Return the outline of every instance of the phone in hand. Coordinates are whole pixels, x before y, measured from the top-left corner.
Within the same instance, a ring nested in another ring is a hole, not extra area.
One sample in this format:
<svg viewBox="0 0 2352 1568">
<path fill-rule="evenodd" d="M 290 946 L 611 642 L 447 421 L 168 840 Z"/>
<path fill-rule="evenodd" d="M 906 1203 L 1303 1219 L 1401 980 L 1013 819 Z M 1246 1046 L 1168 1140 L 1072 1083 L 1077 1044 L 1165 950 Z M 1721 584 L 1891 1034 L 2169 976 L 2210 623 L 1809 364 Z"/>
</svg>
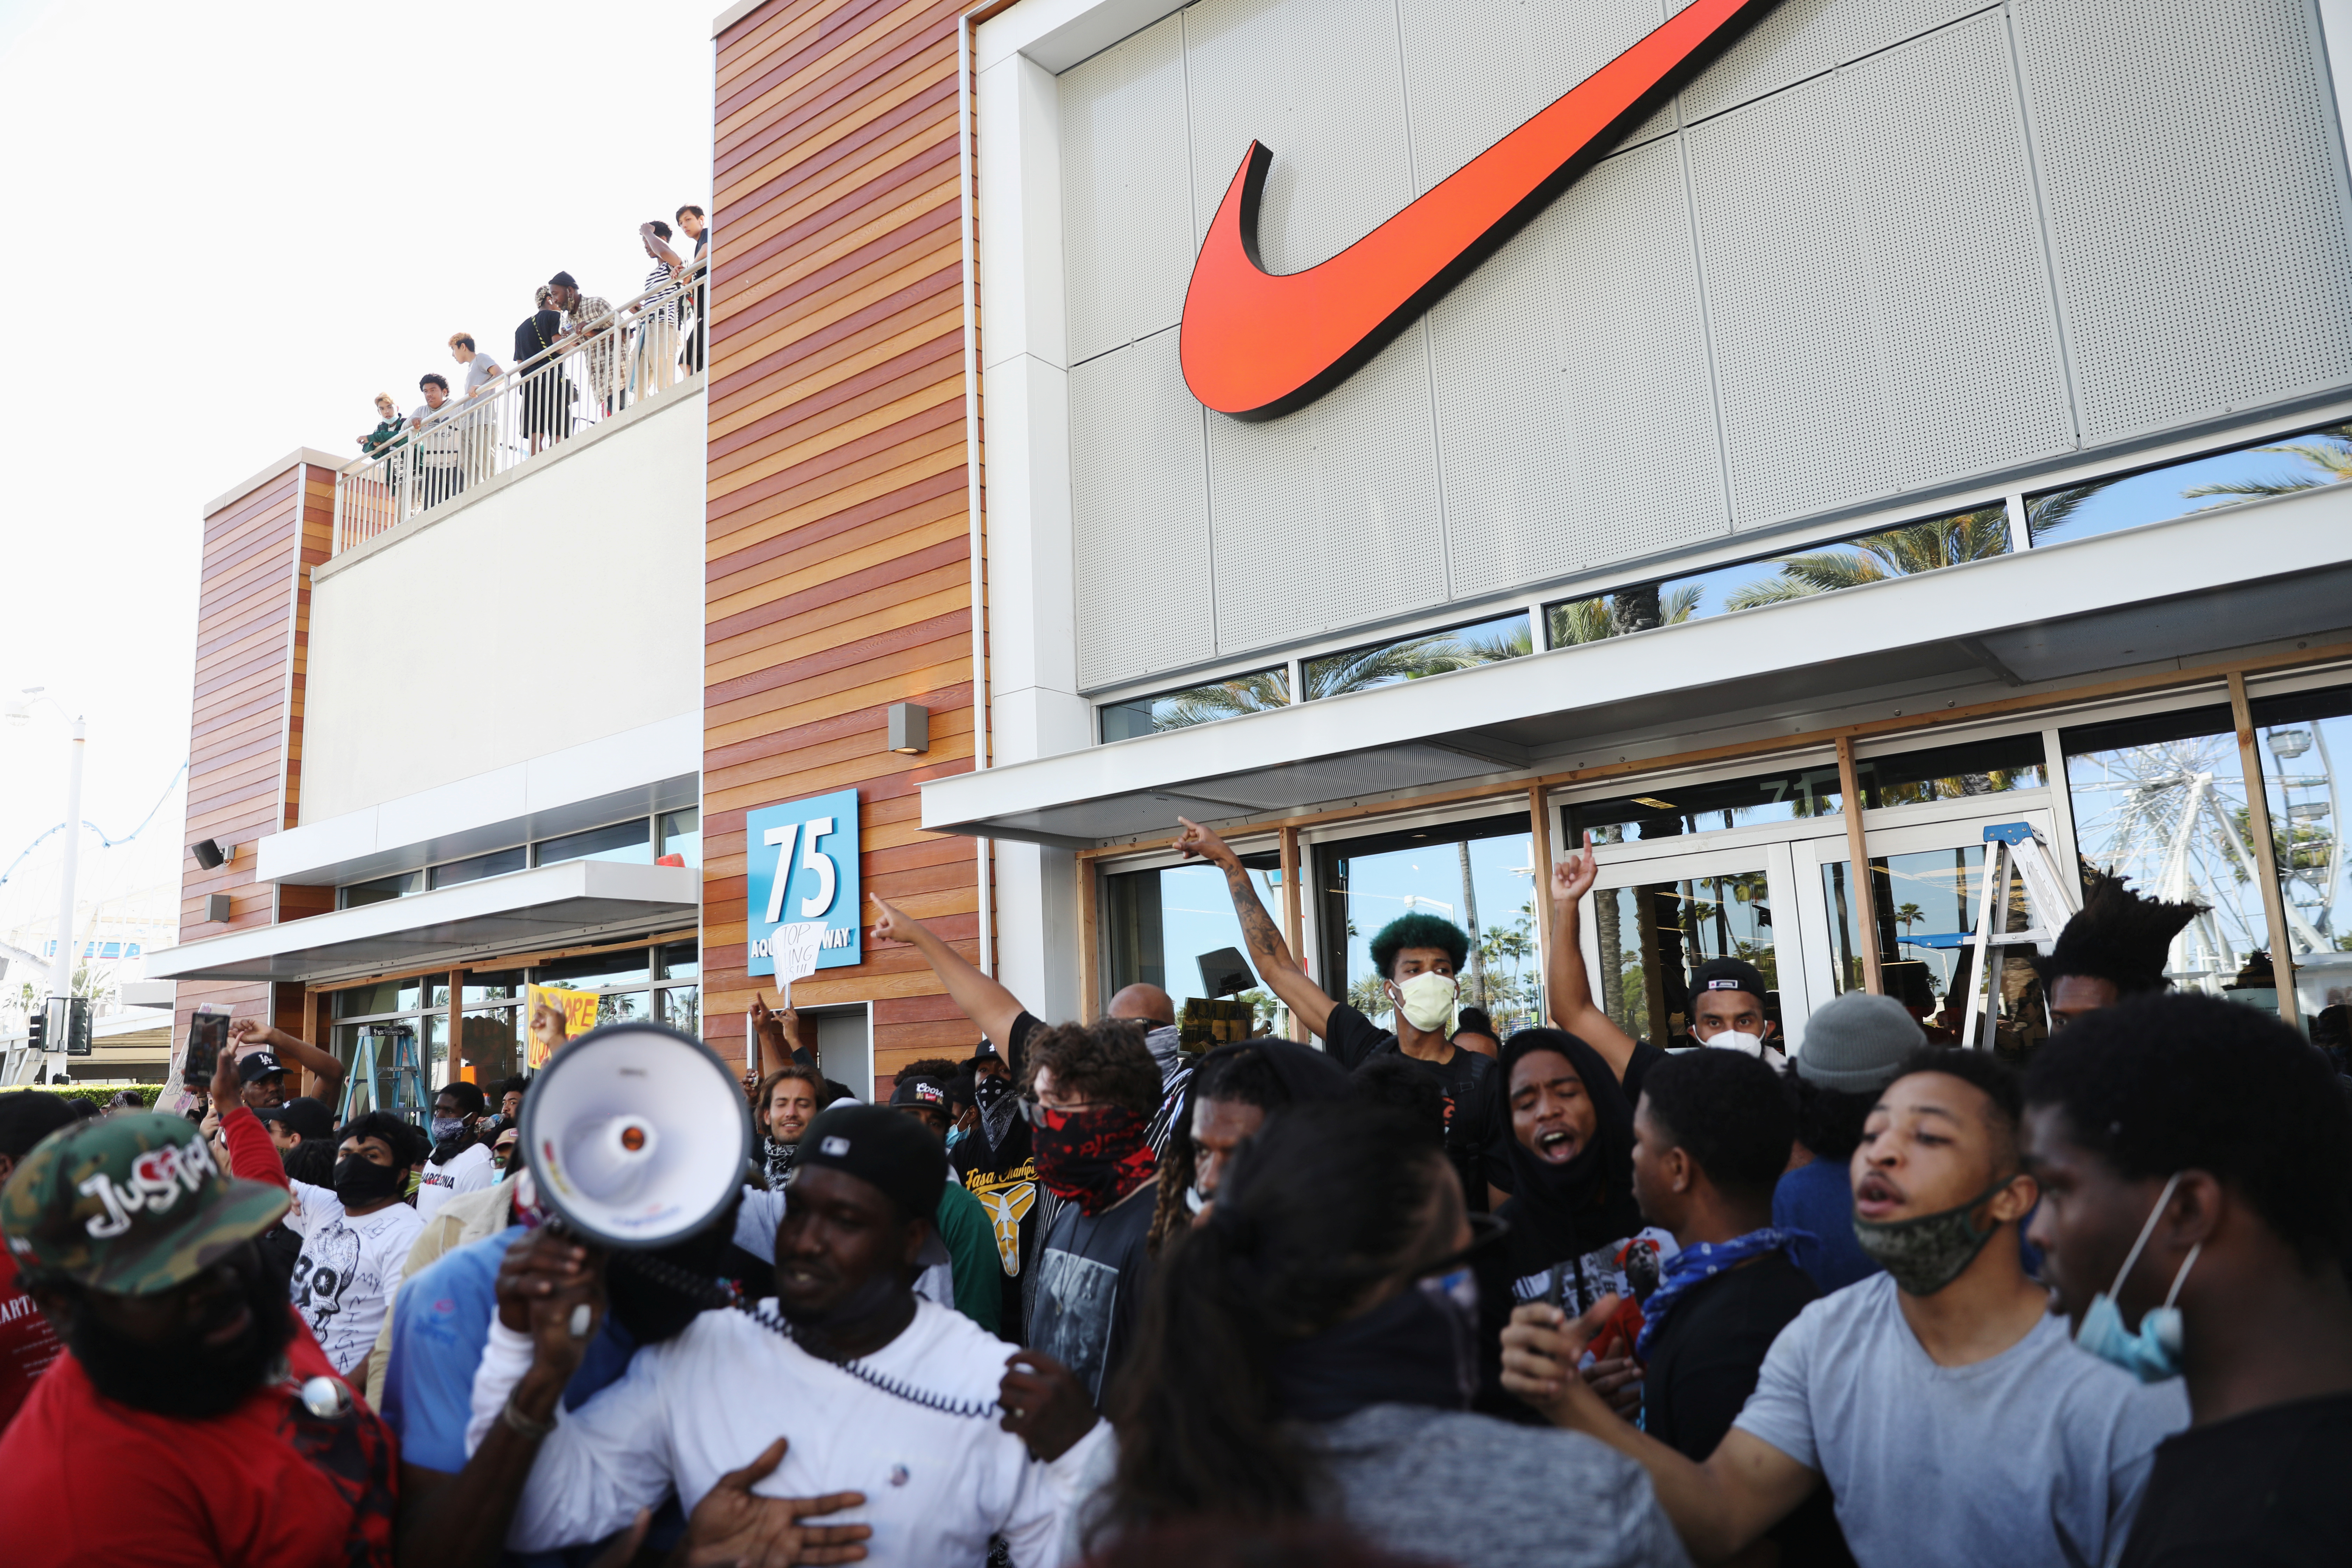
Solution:
<svg viewBox="0 0 2352 1568">
<path fill-rule="evenodd" d="M 217 1069 L 219 1054 L 228 1042 L 231 1014 L 200 1007 L 192 1016 L 184 1063 L 183 1084 L 190 1088 L 208 1088 Z"/>
</svg>

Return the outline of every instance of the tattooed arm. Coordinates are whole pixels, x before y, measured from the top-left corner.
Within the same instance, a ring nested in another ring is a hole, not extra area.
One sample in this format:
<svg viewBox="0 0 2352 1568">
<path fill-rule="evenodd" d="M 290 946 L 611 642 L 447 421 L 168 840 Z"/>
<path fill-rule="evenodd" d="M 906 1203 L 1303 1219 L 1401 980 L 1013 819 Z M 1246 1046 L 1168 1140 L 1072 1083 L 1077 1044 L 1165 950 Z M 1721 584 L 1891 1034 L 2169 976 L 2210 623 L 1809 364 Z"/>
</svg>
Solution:
<svg viewBox="0 0 2352 1568">
<path fill-rule="evenodd" d="M 1334 1002 L 1304 973 L 1258 897 L 1246 870 L 1234 852 L 1213 832 L 1180 816 L 1183 828 L 1174 846 L 1187 857 L 1199 857 L 1219 867 L 1225 877 L 1248 952 L 1263 982 L 1292 1010 L 1293 1016 L 1318 1037 L 1326 1037 Z"/>
</svg>

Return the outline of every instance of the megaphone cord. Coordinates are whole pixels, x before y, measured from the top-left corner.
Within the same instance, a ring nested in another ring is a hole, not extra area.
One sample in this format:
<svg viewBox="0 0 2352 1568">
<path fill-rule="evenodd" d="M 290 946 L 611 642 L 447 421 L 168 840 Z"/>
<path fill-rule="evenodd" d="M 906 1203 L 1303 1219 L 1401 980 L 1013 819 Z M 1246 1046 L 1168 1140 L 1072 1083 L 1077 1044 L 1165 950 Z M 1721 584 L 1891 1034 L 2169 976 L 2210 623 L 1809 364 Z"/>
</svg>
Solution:
<svg viewBox="0 0 2352 1568">
<path fill-rule="evenodd" d="M 612 1259 L 709 1309 L 731 1308 L 792 1342 L 812 1357 L 894 1397 L 941 1414 L 963 1418 L 995 1419 L 1003 1413 L 994 1401 L 958 1400 L 911 1386 L 853 1361 L 840 1361 L 820 1354 L 803 1342 L 790 1323 L 744 1300 L 738 1291 L 663 1259 L 643 1252 L 615 1251 Z"/>
</svg>

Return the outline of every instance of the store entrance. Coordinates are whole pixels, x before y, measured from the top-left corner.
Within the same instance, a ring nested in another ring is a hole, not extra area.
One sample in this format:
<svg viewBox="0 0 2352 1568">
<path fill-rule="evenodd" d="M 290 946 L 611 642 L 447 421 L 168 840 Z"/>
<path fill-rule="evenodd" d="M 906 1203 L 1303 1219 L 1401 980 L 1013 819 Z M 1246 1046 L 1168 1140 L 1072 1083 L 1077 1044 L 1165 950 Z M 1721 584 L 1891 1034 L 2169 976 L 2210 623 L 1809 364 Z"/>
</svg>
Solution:
<svg viewBox="0 0 2352 1568">
<path fill-rule="evenodd" d="M 1712 959 L 1731 957 L 1755 965 L 1769 987 L 1766 1012 L 1782 1039 L 1800 1030 L 1808 1009 L 1802 984 L 1790 985 L 1784 938 L 1774 913 L 1793 909 L 1790 846 L 1749 846 L 1681 856 L 1660 856 L 1603 863 L 1582 922 L 1585 962 L 1597 1003 L 1627 1034 L 1670 1049 L 1692 1046 L 1687 976 L 1693 968 Z"/>
</svg>

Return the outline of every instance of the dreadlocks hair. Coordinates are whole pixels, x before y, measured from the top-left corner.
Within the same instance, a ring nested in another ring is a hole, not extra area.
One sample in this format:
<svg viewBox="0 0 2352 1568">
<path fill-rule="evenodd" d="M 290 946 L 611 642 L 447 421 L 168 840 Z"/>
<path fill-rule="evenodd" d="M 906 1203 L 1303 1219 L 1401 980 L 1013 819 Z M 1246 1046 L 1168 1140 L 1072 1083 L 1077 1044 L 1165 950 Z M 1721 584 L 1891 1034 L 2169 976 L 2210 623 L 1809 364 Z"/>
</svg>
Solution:
<svg viewBox="0 0 2352 1568">
<path fill-rule="evenodd" d="M 2171 942 L 2187 924 L 2207 910 L 2207 906 L 2192 903 L 2166 903 L 2147 899 L 2128 889 L 2128 879 L 2105 870 L 2094 875 L 2081 910 L 2068 921 L 2047 956 L 2035 955 L 2032 962 L 2045 988 L 2053 987 L 2059 977 L 2072 975 L 2108 980 L 2122 996 L 2164 991 L 2169 985 L 2163 973 Z"/>
<path fill-rule="evenodd" d="M 1292 1094 L 1260 1050 L 1252 1048 L 1202 1065 L 1191 1090 L 1179 1104 L 1180 1117 L 1200 1103 L 1217 1102 L 1255 1106 L 1270 1116 L 1294 1103 Z M 1153 1218 L 1147 1237 L 1147 1252 L 1156 1258 L 1170 1237 L 1191 1225 L 1192 1214 L 1185 1196 L 1197 1177 L 1197 1159 L 1189 1119 L 1171 1127 L 1165 1150 L 1159 1162 Z"/>
<path fill-rule="evenodd" d="M 1434 949 L 1444 951 L 1457 973 L 1467 962 L 1468 941 L 1465 933 L 1452 922 L 1440 917 L 1414 912 L 1401 916 L 1382 927 L 1370 942 L 1369 952 L 1380 975 L 1392 979 L 1399 952 L 1408 948 Z"/>
</svg>

